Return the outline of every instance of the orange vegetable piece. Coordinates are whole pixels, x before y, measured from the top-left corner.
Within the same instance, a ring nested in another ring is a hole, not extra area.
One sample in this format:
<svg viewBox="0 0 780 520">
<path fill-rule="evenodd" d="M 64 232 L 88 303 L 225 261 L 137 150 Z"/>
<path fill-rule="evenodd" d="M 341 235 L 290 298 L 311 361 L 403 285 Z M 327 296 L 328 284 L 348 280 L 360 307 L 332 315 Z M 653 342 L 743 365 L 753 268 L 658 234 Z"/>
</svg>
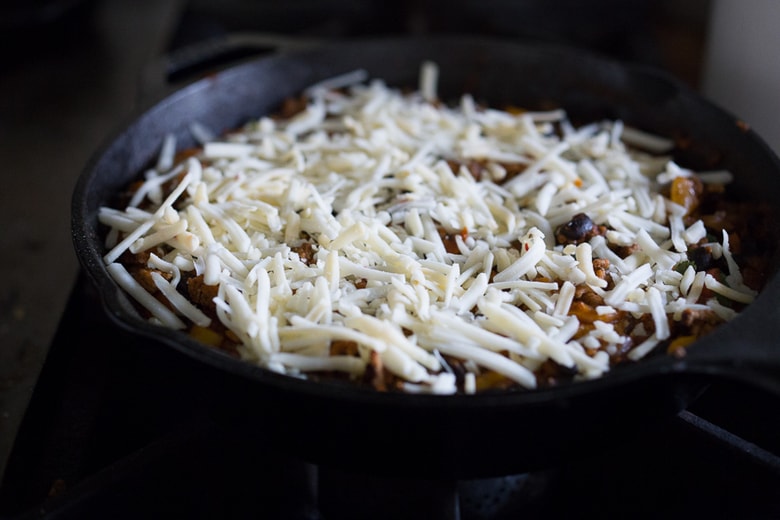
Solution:
<svg viewBox="0 0 780 520">
<path fill-rule="evenodd" d="M 703 187 L 701 182 L 698 178 L 692 177 L 676 177 L 672 182 L 670 192 L 670 198 L 673 202 L 686 208 L 686 214 L 692 213 L 699 205 Z"/>
</svg>

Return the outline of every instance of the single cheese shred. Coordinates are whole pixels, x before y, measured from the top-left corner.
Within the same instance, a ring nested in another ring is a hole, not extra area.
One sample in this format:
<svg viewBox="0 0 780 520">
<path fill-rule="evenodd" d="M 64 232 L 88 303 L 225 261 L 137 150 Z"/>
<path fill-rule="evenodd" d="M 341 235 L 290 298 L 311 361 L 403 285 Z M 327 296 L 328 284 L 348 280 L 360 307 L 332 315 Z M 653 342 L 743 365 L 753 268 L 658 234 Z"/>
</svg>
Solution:
<svg viewBox="0 0 780 520">
<path fill-rule="evenodd" d="M 175 138 L 166 135 L 157 161 L 124 195 L 122 203 L 100 209 L 99 221 L 107 227 L 105 260 L 110 276 L 137 301 L 141 314 L 162 326 L 188 330 L 193 338 L 267 369 L 302 378 L 344 380 L 383 391 L 448 394 L 515 388 L 525 389 L 599 377 L 618 364 L 636 362 L 655 352 L 685 352 L 677 347 L 707 333 L 751 302 L 760 288 L 754 264 L 744 273 L 738 237 L 742 230 L 708 213 L 732 176 L 726 171 L 698 174 L 672 161 L 673 141 L 614 121 L 598 121 L 575 129 L 564 108 L 543 112 L 481 106 L 468 94 L 450 106 L 437 97 L 437 64 L 424 62 L 417 91 L 401 91 L 358 70 L 314 85 L 276 114 L 264 116 L 218 138 L 196 121 L 190 125 L 201 148 L 175 151 Z"/>
</svg>

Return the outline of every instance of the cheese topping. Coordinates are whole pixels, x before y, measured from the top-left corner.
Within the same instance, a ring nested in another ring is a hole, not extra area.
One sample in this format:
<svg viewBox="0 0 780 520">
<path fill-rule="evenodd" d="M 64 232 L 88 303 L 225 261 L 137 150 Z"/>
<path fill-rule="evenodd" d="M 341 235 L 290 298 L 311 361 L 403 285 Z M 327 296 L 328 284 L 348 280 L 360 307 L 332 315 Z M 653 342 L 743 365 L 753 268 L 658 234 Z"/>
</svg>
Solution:
<svg viewBox="0 0 780 520">
<path fill-rule="evenodd" d="M 609 355 L 631 343 L 630 359 L 640 359 L 670 335 L 669 320 L 679 320 L 684 309 L 713 309 L 722 316 L 732 316 L 715 299 L 699 302 L 703 290 L 737 302 L 750 303 L 755 293 L 743 284 L 724 230 L 722 253 L 729 262 L 729 284 L 692 268 L 676 272 L 689 247 L 706 237 L 701 220 L 685 227 L 682 208 L 659 194 L 661 186 L 680 176 L 695 175 L 664 156 L 673 142 L 609 120 L 574 129 L 563 109 L 546 112 L 508 111 L 478 107 L 468 93 L 452 108 L 436 101 L 436 64 L 424 63 L 418 91 L 405 94 L 359 71 L 307 88 L 306 108 L 289 119 L 262 117 L 218 139 L 196 122 L 191 127 L 204 148 L 183 162 L 173 164 L 174 138 L 168 135 L 162 144 L 160 157 L 124 210 L 101 208 L 100 221 L 111 228 L 105 260 L 110 274 L 157 322 L 167 327 L 208 326 L 211 320 L 175 290 L 181 272 L 201 276 L 207 285 L 217 286 L 214 315 L 237 340 L 242 359 L 300 378 L 314 371 L 339 371 L 359 378 L 376 355 L 384 368 L 404 381 L 407 392 L 455 393 L 457 379 L 445 356 L 464 360 L 464 392 L 476 392 L 479 373 L 488 369 L 528 389 L 538 385 L 533 372 L 549 359 L 584 378 L 598 377 L 610 369 Z M 172 304 L 163 306 L 121 265 L 121 255 L 153 249 L 163 245 L 164 256 L 150 255 L 154 285 Z M 576 244 L 558 244 L 555 231 L 582 213 L 607 230 Z M 634 346 L 610 321 L 619 312 L 648 316 L 654 330 Z M 576 289 L 585 286 L 602 299 L 588 328 L 573 307 Z M 333 354 L 330 347 L 337 341 L 356 344 L 356 354 Z M 635 246 L 630 255 L 618 256 L 612 246 Z M 714 172 L 713 182 L 729 178 L 728 172 Z M 165 195 L 160 187 L 172 181 L 178 184 Z M 598 258 L 607 261 L 601 272 L 593 266 Z"/>
</svg>

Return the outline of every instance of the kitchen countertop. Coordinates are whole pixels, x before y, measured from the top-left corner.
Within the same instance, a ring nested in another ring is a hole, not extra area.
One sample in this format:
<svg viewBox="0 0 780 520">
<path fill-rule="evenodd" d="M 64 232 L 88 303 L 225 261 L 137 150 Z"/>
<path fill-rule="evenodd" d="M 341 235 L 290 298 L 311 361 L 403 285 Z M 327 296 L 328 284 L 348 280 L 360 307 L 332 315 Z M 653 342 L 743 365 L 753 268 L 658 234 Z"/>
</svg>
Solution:
<svg viewBox="0 0 780 520">
<path fill-rule="evenodd" d="M 0 292 L 0 476 L 4 470 L 7 456 L 79 268 L 70 237 L 70 201 L 73 185 L 93 152 L 132 112 L 139 94 L 139 78 L 147 62 L 164 48 L 164 36 L 170 33 L 167 26 L 174 18 L 179 2 L 159 2 L 152 0 L 103 0 L 87 2 L 34 2 L 41 10 L 27 12 L 37 17 L 10 27 L 14 15 L 20 15 L 23 8 L 2 8 L 5 44 L 0 46 L 5 65 L 0 77 L 0 155 L 3 159 L 0 225 L 0 270 L 5 276 Z M 58 8 L 63 10 L 57 19 L 42 21 Z"/>
</svg>

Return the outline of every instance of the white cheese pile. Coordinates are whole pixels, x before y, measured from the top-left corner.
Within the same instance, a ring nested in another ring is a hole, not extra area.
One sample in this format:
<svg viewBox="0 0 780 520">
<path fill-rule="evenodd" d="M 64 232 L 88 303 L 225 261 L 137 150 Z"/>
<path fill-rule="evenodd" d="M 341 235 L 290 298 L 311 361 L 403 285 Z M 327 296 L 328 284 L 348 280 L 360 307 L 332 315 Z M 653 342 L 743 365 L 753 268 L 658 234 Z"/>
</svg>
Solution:
<svg viewBox="0 0 780 520">
<path fill-rule="evenodd" d="M 358 71 L 308 88 L 307 108 L 288 120 L 263 117 L 217 140 L 195 123 L 192 131 L 204 140 L 202 153 L 174 166 L 172 136 L 165 139 L 157 166 L 147 171 L 144 182 L 126 209 L 101 208 L 100 221 L 111 228 L 105 260 L 112 277 L 162 325 L 183 330 L 190 323 L 207 326 L 210 319 L 174 290 L 184 271 L 204 276 L 206 283 L 219 286 L 216 301 L 219 320 L 240 339 L 240 356 L 269 369 L 304 378 L 309 371 L 335 370 L 361 376 L 373 351 L 386 369 L 403 379 L 409 392 L 455 393 L 456 379 L 443 354 L 466 360 L 465 392 L 475 392 L 475 374 L 488 368 L 529 389 L 536 386 L 534 371 L 548 358 L 576 371 L 578 379 L 598 377 L 609 370 L 609 355 L 626 342 L 606 319 L 577 341 L 578 318 L 568 314 L 576 286 L 586 283 L 607 302 L 597 310 L 606 316 L 619 310 L 652 315 L 656 332 L 629 354 L 639 360 L 669 335 L 668 316 L 678 320 L 683 309 L 712 309 L 728 320 L 735 312 L 715 301 L 696 303 L 704 287 L 739 302 L 749 302 L 755 294 L 741 283 L 736 266 L 727 287 L 704 272 L 675 272 L 674 265 L 686 259 L 686 249 L 706 236 L 702 222 L 683 226 L 684 209 L 658 194 L 659 185 L 691 173 L 660 154 L 670 150 L 671 142 L 609 120 L 574 129 L 563 110 L 515 113 L 479 107 L 468 93 L 452 108 L 436 103 L 436 64 L 422 65 L 419 91 L 404 94 Z M 163 257 L 152 255 L 148 266 L 173 277 L 154 276 L 154 282 L 176 309 L 169 311 L 135 281 L 117 259 L 125 251 L 138 252 L 163 244 L 171 251 Z M 578 245 L 555 245 L 554 230 L 581 212 L 610 231 Z M 464 167 L 454 174 L 446 160 L 485 162 L 487 172 L 477 179 Z M 360 356 L 330 356 L 329 345 L 338 339 L 357 343 Z M 607 258 L 614 289 L 594 273 L 593 258 Z M 304 240 L 313 243 L 314 260 L 308 263 L 294 251 Z M 640 246 L 627 258 L 619 258 L 606 243 Z M 458 253 L 447 252 L 439 228 L 455 236 Z M 523 172 L 506 181 L 504 163 L 524 164 Z M 730 255 L 727 238 L 713 246 L 717 254 Z M 180 177 L 175 191 L 166 196 L 161 185 Z M 601 348 L 591 357 L 585 349 Z"/>
</svg>

